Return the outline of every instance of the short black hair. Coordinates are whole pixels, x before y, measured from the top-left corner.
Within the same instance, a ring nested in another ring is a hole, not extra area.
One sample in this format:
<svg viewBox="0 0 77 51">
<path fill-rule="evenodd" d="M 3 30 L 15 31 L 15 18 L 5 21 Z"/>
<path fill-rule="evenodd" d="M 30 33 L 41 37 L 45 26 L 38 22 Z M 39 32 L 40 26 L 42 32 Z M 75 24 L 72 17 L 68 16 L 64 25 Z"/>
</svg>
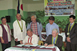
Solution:
<svg viewBox="0 0 77 51">
<path fill-rule="evenodd" d="M 1 22 L 3 18 L 4 19 L 5 18 L 6 20 L 6 17 L 2 17 L 1 20 Z"/>
<path fill-rule="evenodd" d="M 54 21 L 55 20 L 54 16 L 50 16 L 49 19 L 49 20 L 53 20 Z"/>
<path fill-rule="evenodd" d="M 70 15 L 69 18 L 71 18 L 75 19 L 75 16 L 74 15 Z"/>
</svg>

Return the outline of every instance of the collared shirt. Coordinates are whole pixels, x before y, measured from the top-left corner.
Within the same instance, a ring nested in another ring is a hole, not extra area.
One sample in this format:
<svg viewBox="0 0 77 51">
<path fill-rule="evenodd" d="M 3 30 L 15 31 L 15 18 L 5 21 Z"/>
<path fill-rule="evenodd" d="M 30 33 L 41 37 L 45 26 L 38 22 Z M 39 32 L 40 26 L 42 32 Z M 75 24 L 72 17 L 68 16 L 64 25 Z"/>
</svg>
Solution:
<svg viewBox="0 0 77 51">
<path fill-rule="evenodd" d="M 52 31 L 54 28 L 58 29 L 58 34 L 59 32 L 59 28 L 57 24 L 55 23 L 52 24 L 52 26 L 49 22 L 46 26 L 46 34 L 48 37 L 51 33 L 52 35 Z"/>
<path fill-rule="evenodd" d="M 32 29 L 34 34 L 38 35 L 37 24 L 37 22 L 33 23 L 31 23 L 31 29 Z"/>
<path fill-rule="evenodd" d="M 42 39 L 41 34 L 41 32 L 43 28 L 41 23 L 37 22 L 37 26 L 38 34 L 40 38 L 40 41 Z M 29 24 L 28 22 L 27 29 L 28 29 L 32 28 L 31 27 L 32 22 L 30 22 Z"/>
<path fill-rule="evenodd" d="M 11 29 L 9 33 L 9 30 L 7 24 L 5 25 L 3 25 L 7 33 L 8 38 L 8 42 L 12 41 L 11 40 L 11 36 L 10 38 L 11 33 Z M 0 26 L 0 37 L 4 36 L 3 35 L 3 31 L 1 25 Z"/>
<path fill-rule="evenodd" d="M 38 40 L 39 40 L 37 35 L 33 34 L 32 37 L 30 37 L 27 35 L 23 41 L 23 44 L 27 43 L 31 43 L 30 42 L 34 45 L 38 45 Z M 30 39 L 29 40 L 29 38 L 30 38 Z"/>
<path fill-rule="evenodd" d="M 72 26 L 74 22 L 69 24 L 71 25 Z"/>
<path fill-rule="evenodd" d="M 18 25 L 17 19 L 13 24 L 14 36 L 15 40 L 17 37 L 18 41 L 19 41 L 24 39 L 26 35 L 26 26 L 25 21 L 22 20 L 22 24 L 20 20 Z M 23 32 L 21 32 L 21 30 L 19 26 L 19 23 L 21 27 L 23 22 L 23 29 L 22 27 Z"/>
<path fill-rule="evenodd" d="M 66 38 L 64 31 L 63 33 L 59 33 L 58 35 L 62 36 L 63 40 L 64 43 Z"/>
</svg>

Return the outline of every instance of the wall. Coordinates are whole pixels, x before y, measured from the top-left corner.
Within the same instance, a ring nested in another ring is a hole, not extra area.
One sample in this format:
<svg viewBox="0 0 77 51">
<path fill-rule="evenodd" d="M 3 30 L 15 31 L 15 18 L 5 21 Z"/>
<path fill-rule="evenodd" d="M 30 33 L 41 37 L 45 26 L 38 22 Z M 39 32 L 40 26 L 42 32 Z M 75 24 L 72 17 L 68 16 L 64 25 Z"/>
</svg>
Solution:
<svg viewBox="0 0 77 51">
<path fill-rule="evenodd" d="M 11 6 L 13 6 L 13 2 L 12 1 L 14 0 L 1 0 L 0 3 L 0 18 L 2 17 L 13 15 L 10 13 L 14 13 L 13 7 Z M 12 25 L 11 27 L 13 20 L 12 18 L 14 17 L 11 16 L 11 20 L 12 20 L 10 23 L 8 23 L 12 29 Z M 0 24 L 1 24 L 1 20 L 0 19 Z"/>
<path fill-rule="evenodd" d="M 1 0 L 0 3 L 0 10 L 6 10 L 14 8 L 11 6 L 13 6 L 13 2 L 12 1 L 14 0 Z"/>
<path fill-rule="evenodd" d="M 7 24 L 11 25 L 10 26 L 12 30 L 13 29 L 13 25 L 12 27 L 14 21 L 16 20 L 17 8 L 18 3 L 17 0 L 1 0 L 0 3 L 0 18 L 3 17 L 7 16 L 11 16 L 11 20 L 10 18 L 11 22 Z M 27 17 L 27 12 L 25 11 L 23 11 L 23 17 L 25 20 L 26 15 Z M 1 21 L 0 19 L 0 23 L 1 25 Z"/>
<path fill-rule="evenodd" d="M 35 12 L 39 10 L 41 11 L 44 10 L 44 3 L 36 3 L 36 4 L 25 4 L 24 8 L 25 8 L 25 11 L 27 11 L 27 12 Z M 63 25 L 61 25 L 60 23 L 59 24 L 57 23 L 58 25 L 63 28 L 64 31 L 65 26 L 69 22 L 67 21 L 69 17 L 69 16 L 54 16 L 56 20 L 56 22 L 58 21 L 58 22 L 60 21 L 61 23 L 63 23 Z M 76 5 L 77 1 L 75 1 L 75 15 L 77 17 L 77 7 L 76 7 L 77 5 Z M 45 16 L 43 19 L 44 19 L 44 23 L 49 18 L 49 16 Z M 43 27 L 45 28 L 46 23 Z M 28 15 L 29 17 L 30 15 Z M 77 18 L 76 18 L 77 21 Z M 63 21 L 65 21 L 63 22 Z M 33 13 L 32 14 L 33 14 Z M 64 25 L 65 24 L 65 25 Z M 63 27 L 62 26 L 63 26 Z"/>
<path fill-rule="evenodd" d="M 13 22 L 16 20 L 17 8 L 17 0 L 1 0 L 0 3 L 0 18 L 4 16 L 9 16 L 7 15 L 11 16 L 11 21 L 12 22 L 8 23 L 9 24 L 12 30 L 13 26 L 12 27 Z M 29 3 L 25 4 L 27 3 L 23 3 L 23 11 L 24 9 L 23 14 L 23 19 L 25 19 L 29 16 L 31 15 L 28 15 L 28 12 L 36 12 L 38 10 L 42 11 L 43 9 L 44 11 L 44 3 L 33 3 L 29 4 L 31 3 L 27 4 Z M 54 16 L 55 18 L 61 21 L 65 20 L 70 16 Z M 76 14 L 75 15 L 77 16 L 77 6 L 76 8 L 77 5 L 75 3 L 75 12 Z M 50 16 L 46 16 L 42 19 L 44 19 L 44 23 L 48 18 Z M 1 21 L 0 19 L 0 23 L 1 25 Z M 77 3 L 77 1 L 74 2 Z M 45 26 L 46 25 L 42 26 L 45 27 Z"/>
<path fill-rule="evenodd" d="M 38 10 L 43 10 L 44 8 L 44 4 L 42 3 L 38 3 L 36 4 L 25 4 L 26 6 L 24 10 L 28 12 L 30 12 Z"/>
</svg>

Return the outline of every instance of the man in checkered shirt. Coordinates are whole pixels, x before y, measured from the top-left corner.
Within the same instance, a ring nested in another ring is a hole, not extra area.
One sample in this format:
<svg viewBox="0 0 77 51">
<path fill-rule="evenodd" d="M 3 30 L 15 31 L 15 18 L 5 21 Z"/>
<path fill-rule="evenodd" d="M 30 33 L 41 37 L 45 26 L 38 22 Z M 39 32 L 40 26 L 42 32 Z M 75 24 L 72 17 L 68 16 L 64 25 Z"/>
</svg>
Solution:
<svg viewBox="0 0 77 51">
<path fill-rule="evenodd" d="M 36 21 L 36 15 L 32 15 L 31 17 L 31 21 L 33 22 L 28 23 L 27 28 L 27 29 L 31 29 L 30 28 L 34 31 L 32 32 L 37 35 L 38 37 L 39 35 L 40 41 L 42 39 L 41 34 L 42 28 L 43 30 L 42 24 Z"/>
</svg>

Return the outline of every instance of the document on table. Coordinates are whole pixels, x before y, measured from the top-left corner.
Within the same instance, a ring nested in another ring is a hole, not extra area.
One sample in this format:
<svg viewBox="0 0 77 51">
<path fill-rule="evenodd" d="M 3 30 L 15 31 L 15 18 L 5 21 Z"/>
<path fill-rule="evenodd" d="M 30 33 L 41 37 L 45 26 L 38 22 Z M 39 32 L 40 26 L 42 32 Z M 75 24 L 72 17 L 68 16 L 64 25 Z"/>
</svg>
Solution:
<svg viewBox="0 0 77 51">
<path fill-rule="evenodd" d="M 17 45 L 17 46 L 21 47 L 25 44 L 21 44 Z"/>
<path fill-rule="evenodd" d="M 54 48 L 55 46 L 50 47 L 46 46 L 40 46 L 40 48 Z"/>
<path fill-rule="evenodd" d="M 56 46 L 48 47 L 48 46 L 45 48 L 54 48 Z"/>
<path fill-rule="evenodd" d="M 31 47 L 29 46 L 34 46 L 34 47 L 39 45 L 30 45 L 18 44 L 20 45 L 16 45 L 20 47 L 24 46 Z"/>
</svg>

